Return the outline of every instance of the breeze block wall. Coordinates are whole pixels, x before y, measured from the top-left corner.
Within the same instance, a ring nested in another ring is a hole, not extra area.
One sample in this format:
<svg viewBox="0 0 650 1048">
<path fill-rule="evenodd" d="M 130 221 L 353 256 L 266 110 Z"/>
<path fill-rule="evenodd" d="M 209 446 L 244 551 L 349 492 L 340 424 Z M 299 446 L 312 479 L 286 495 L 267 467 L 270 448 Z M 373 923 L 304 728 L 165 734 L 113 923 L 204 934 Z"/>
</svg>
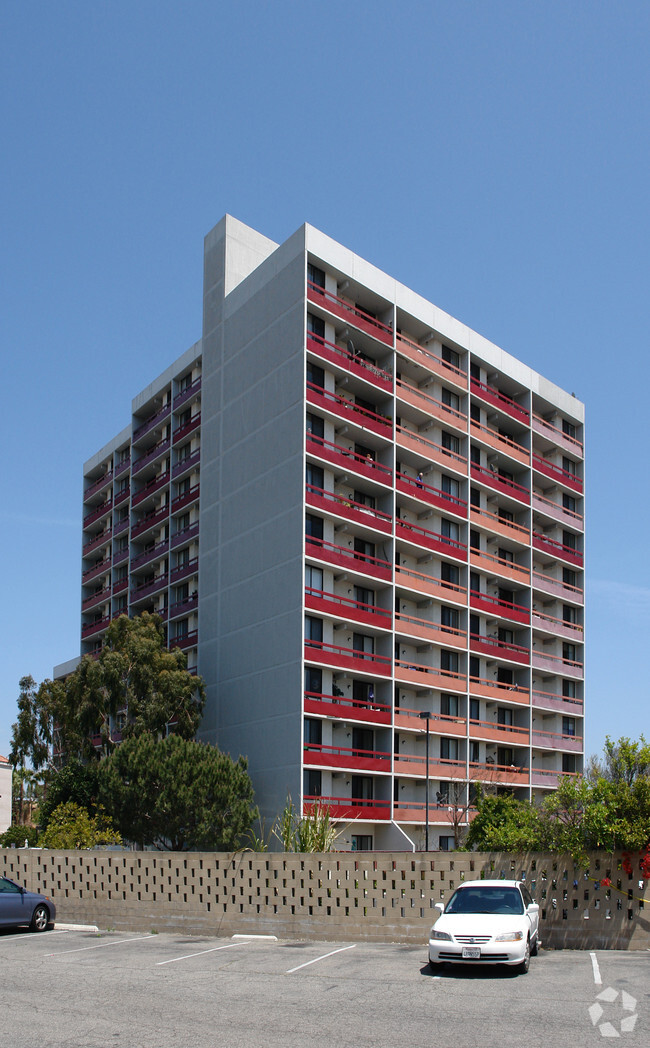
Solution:
<svg viewBox="0 0 650 1048">
<path fill-rule="evenodd" d="M 587 868 L 579 868 L 569 856 L 535 854 L 335 852 L 322 854 L 234 853 L 178 853 L 115 851 L 65 851 L 0 849 L 0 872 L 30 889 L 50 896 L 57 906 L 57 921 L 98 925 L 100 929 L 175 931 L 201 935 L 268 934 L 287 939 L 423 943 L 437 914 L 434 903 L 446 900 L 462 880 L 488 878 L 525 879 L 540 908 L 541 941 L 548 948 L 644 950 L 650 948 L 650 891 L 637 864 L 620 855 L 591 854 Z"/>
</svg>

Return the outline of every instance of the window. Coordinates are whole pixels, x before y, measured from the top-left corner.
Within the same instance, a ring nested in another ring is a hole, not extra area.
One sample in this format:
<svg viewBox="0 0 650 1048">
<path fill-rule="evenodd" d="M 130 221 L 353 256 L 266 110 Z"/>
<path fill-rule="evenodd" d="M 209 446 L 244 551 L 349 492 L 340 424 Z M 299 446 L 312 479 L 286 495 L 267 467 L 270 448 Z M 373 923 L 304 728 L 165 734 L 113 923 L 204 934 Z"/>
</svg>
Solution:
<svg viewBox="0 0 650 1048">
<path fill-rule="evenodd" d="M 498 684 L 504 684 L 512 686 L 514 685 L 514 679 L 513 672 L 511 669 L 499 667 L 497 671 L 497 680 Z"/>
<path fill-rule="evenodd" d="M 311 413 L 307 413 L 306 418 L 306 431 L 313 436 L 319 438 L 324 438 L 324 421 L 320 416 L 314 415 Z"/>
<path fill-rule="evenodd" d="M 508 644 L 514 644 L 514 631 L 505 628 L 499 627 L 498 632 L 498 639 L 501 643 Z"/>
<path fill-rule="evenodd" d="M 191 386 L 192 382 L 192 375 L 191 371 L 180 378 L 178 385 L 179 387 L 179 392 L 184 392 Z"/>
<path fill-rule="evenodd" d="M 441 491 L 453 498 L 458 498 L 460 493 L 460 484 L 456 479 L 442 473 L 441 480 Z"/>
<path fill-rule="evenodd" d="M 576 434 L 576 428 L 574 424 L 563 418 L 562 423 L 562 432 L 566 435 L 574 439 Z"/>
<path fill-rule="evenodd" d="M 455 846 L 454 843 L 454 837 L 450 835 L 439 835 L 439 850 L 446 852 L 453 851 Z"/>
<path fill-rule="evenodd" d="M 459 568 L 455 565 L 442 562 L 441 567 L 441 580 L 451 585 L 457 586 L 459 583 Z"/>
<path fill-rule="evenodd" d="M 353 704 L 366 705 L 374 700 L 374 686 L 372 682 L 354 680 L 352 686 Z"/>
<path fill-rule="evenodd" d="M 570 586 L 575 588 L 577 584 L 577 574 L 574 570 L 564 567 L 563 566 L 562 573 L 562 580 L 565 585 Z"/>
<path fill-rule="evenodd" d="M 514 752 L 512 747 L 497 747 L 497 764 L 503 767 L 515 767 Z"/>
<path fill-rule="evenodd" d="M 365 776 L 353 775 L 351 779 L 351 798 L 355 800 L 373 800 L 373 779 L 369 776 Z"/>
<path fill-rule="evenodd" d="M 460 453 L 460 439 L 456 436 L 444 430 L 442 432 L 442 447 L 447 450 L 457 455 Z"/>
<path fill-rule="evenodd" d="M 320 747 L 322 744 L 322 721 L 312 718 L 305 718 L 304 723 L 304 742 L 307 748 L 314 747 Z"/>
<path fill-rule="evenodd" d="M 480 660 L 477 656 L 469 655 L 469 674 L 470 678 L 476 679 L 480 679 Z"/>
<path fill-rule="evenodd" d="M 498 598 L 501 603 L 514 604 L 514 591 L 510 589 L 502 588 L 500 587 L 498 591 Z"/>
<path fill-rule="evenodd" d="M 441 714 L 445 716 L 449 716 L 458 717 L 458 696 L 443 693 L 440 700 L 441 706 Z"/>
<path fill-rule="evenodd" d="M 442 737 L 440 739 L 440 757 L 444 760 L 458 760 L 458 740 Z"/>
<path fill-rule="evenodd" d="M 566 698 L 576 698 L 576 682 L 571 680 L 566 680 L 566 679 L 562 681 L 562 696 Z"/>
<path fill-rule="evenodd" d="M 445 606 L 441 606 L 441 625 L 457 631 L 459 627 L 459 610 Z"/>
<path fill-rule="evenodd" d="M 470 589 L 472 593 L 480 594 L 481 590 L 481 577 L 479 573 L 474 572 L 470 572 Z"/>
<path fill-rule="evenodd" d="M 562 467 L 565 473 L 575 476 L 576 475 L 577 465 L 574 461 L 563 455 L 562 463 Z"/>
<path fill-rule="evenodd" d="M 442 403 L 456 411 L 460 411 L 460 399 L 458 395 L 443 387 L 442 392 Z"/>
<path fill-rule="evenodd" d="M 309 359 L 307 362 L 307 382 L 322 389 L 325 384 L 325 376 L 324 369 L 314 364 Z"/>
<path fill-rule="evenodd" d="M 474 763 L 478 763 L 480 760 L 480 744 L 476 741 L 470 741 L 470 762 Z"/>
<path fill-rule="evenodd" d="M 323 319 L 312 314 L 308 313 L 307 316 L 307 331 L 312 334 L 316 335 L 317 337 L 324 338 L 325 332 L 325 323 Z"/>
<path fill-rule="evenodd" d="M 508 522 L 514 522 L 514 513 L 506 509 L 500 507 L 498 511 L 498 515 L 499 519 Z"/>
<path fill-rule="evenodd" d="M 514 553 L 510 550 L 505 549 L 500 547 L 498 550 L 498 556 L 500 560 L 505 561 L 509 563 L 514 563 Z"/>
<path fill-rule="evenodd" d="M 480 700 L 474 698 L 470 698 L 470 720 L 480 720 Z"/>
<path fill-rule="evenodd" d="M 457 652 L 450 651 L 443 649 L 440 653 L 440 666 L 443 671 L 451 673 L 457 674 L 459 670 L 459 657 Z"/>
<path fill-rule="evenodd" d="M 450 539 L 454 542 L 458 542 L 460 537 L 460 531 L 458 523 L 442 517 L 441 524 L 441 535 L 446 538 Z"/>
<path fill-rule="evenodd" d="M 470 408 L 470 419 L 480 425 L 481 423 L 481 410 L 479 404 L 472 404 Z"/>
<path fill-rule="evenodd" d="M 578 609 L 567 604 L 563 604 L 563 622 L 571 624 L 578 624 Z"/>
<path fill-rule="evenodd" d="M 375 593 L 373 590 L 359 586 L 354 586 L 354 597 L 356 602 L 370 606 L 374 606 L 375 600 Z"/>
<path fill-rule="evenodd" d="M 352 745 L 355 756 L 366 756 L 374 751 L 374 733 L 372 729 L 354 727 L 352 733 Z"/>
<path fill-rule="evenodd" d="M 307 263 L 307 278 L 309 282 L 316 285 L 321 288 L 325 288 L 325 272 L 321 269 L 311 263 Z"/>
<path fill-rule="evenodd" d="M 481 550 L 481 539 L 480 532 L 474 529 L 470 529 L 470 548 L 473 550 Z"/>
<path fill-rule="evenodd" d="M 186 582 L 176 587 L 174 591 L 174 603 L 183 603 L 189 599 L 189 584 Z"/>
<path fill-rule="evenodd" d="M 576 501 L 575 497 L 563 493 L 562 498 L 562 502 L 563 508 L 571 512 L 576 512 Z"/>
<path fill-rule="evenodd" d="M 371 657 L 374 653 L 374 639 L 372 636 L 364 635 L 360 633 L 353 633 L 353 648 L 356 653 L 363 653 L 363 657 Z"/>
<path fill-rule="evenodd" d="M 480 509 L 481 501 L 480 489 L 470 488 L 470 503 L 472 507 Z"/>
<path fill-rule="evenodd" d="M 513 712 L 511 709 L 499 707 L 497 711 L 497 721 L 500 726 L 513 726 Z"/>
<path fill-rule="evenodd" d="M 305 584 L 306 588 L 321 591 L 323 590 L 323 573 L 322 569 L 306 565 L 305 568 Z"/>
<path fill-rule="evenodd" d="M 305 692 L 309 693 L 322 694 L 322 669 L 311 667 L 305 667 L 304 674 L 304 682 Z"/>
<path fill-rule="evenodd" d="M 576 757 L 572 754 L 562 754 L 562 772 L 566 774 L 571 774 L 576 772 Z"/>
<path fill-rule="evenodd" d="M 481 451 L 479 447 L 472 445 L 470 451 L 471 464 L 481 467 Z"/>
<path fill-rule="evenodd" d="M 351 851 L 371 851 L 373 847 L 373 840 L 372 835 L 360 834 L 351 834 Z"/>
<path fill-rule="evenodd" d="M 371 509 L 375 509 L 375 498 L 372 496 L 362 491 L 354 489 L 354 501 Z"/>
<path fill-rule="evenodd" d="M 574 718 L 568 717 L 562 717 L 562 734 L 565 736 L 575 737 L 576 729 L 576 722 Z"/>
<path fill-rule="evenodd" d="M 186 546 L 186 548 L 177 552 L 176 557 L 176 567 L 179 568 L 187 567 L 189 565 L 190 555 L 190 550 Z"/>
<path fill-rule="evenodd" d="M 442 345 L 441 352 L 441 356 L 444 361 L 456 368 L 460 368 L 460 356 L 456 351 L 445 345 Z"/>
<path fill-rule="evenodd" d="M 307 490 L 310 491 L 314 489 L 324 489 L 324 472 L 322 468 L 308 463 L 306 465 L 306 482 Z"/>
<path fill-rule="evenodd" d="M 189 623 L 187 619 L 183 619 L 176 622 L 175 635 L 176 639 L 181 639 L 187 637 L 189 632 Z"/>
<path fill-rule="evenodd" d="M 569 643 L 564 642 L 562 646 L 562 657 L 563 661 L 574 662 L 576 661 L 576 645 Z"/>
<path fill-rule="evenodd" d="M 305 769 L 303 775 L 303 789 L 305 798 L 318 797 L 322 796 L 322 778 L 320 770 Z"/>
<path fill-rule="evenodd" d="M 469 629 L 470 635 L 475 636 L 480 636 L 480 620 L 479 616 L 474 614 L 470 614 L 469 619 Z"/>
<path fill-rule="evenodd" d="M 190 525 L 190 514 L 187 512 L 176 518 L 176 532 L 177 534 L 184 531 L 189 529 Z"/>
<path fill-rule="evenodd" d="M 360 538 L 355 537 L 354 542 L 354 551 L 356 556 L 363 557 L 374 557 L 375 553 L 375 545 L 372 543 Z"/>
<path fill-rule="evenodd" d="M 311 646 L 317 646 L 322 644 L 323 636 L 323 624 L 321 619 L 306 615 L 305 618 L 305 642 Z"/>
<path fill-rule="evenodd" d="M 318 540 L 323 540 L 323 522 L 322 518 L 307 514 L 305 523 L 306 537 Z"/>
<path fill-rule="evenodd" d="M 481 380 L 481 369 L 479 364 L 472 362 L 470 365 L 470 375 L 473 380 L 480 382 Z"/>
</svg>

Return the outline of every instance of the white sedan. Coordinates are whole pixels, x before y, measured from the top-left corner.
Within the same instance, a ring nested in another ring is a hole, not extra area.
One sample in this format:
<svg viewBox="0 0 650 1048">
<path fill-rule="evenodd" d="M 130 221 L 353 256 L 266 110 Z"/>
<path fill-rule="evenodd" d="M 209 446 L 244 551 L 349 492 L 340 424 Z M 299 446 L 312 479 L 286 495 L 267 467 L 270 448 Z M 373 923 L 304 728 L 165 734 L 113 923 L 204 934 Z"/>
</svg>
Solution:
<svg viewBox="0 0 650 1048">
<path fill-rule="evenodd" d="M 435 905 L 442 912 L 431 930 L 429 938 L 429 964 L 432 969 L 446 962 L 503 964 L 517 967 L 523 973 L 528 971 L 531 956 L 536 954 L 541 943 L 539 939 L 539 905 L 534 902 L 526 885 L 522 881 L 508 880 L 483 880 L 479 881 L 465 881 L 454 893 L 445 907 L 441 902 Z"/>
</svg>

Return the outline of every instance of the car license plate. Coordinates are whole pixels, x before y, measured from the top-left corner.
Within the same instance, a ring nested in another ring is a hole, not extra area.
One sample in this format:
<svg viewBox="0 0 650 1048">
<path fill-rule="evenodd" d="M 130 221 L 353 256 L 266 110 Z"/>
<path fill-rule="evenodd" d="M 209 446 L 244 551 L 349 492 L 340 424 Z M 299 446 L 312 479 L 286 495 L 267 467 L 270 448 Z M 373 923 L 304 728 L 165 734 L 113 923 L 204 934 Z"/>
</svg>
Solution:
<svg viewBox="0 0 650 1048">
<path fill-rule="evenodd" d="M 480 959 L 481 952 L 479 947 L 462 947 L 462 957 L 466 959 Z"/>
</svg>

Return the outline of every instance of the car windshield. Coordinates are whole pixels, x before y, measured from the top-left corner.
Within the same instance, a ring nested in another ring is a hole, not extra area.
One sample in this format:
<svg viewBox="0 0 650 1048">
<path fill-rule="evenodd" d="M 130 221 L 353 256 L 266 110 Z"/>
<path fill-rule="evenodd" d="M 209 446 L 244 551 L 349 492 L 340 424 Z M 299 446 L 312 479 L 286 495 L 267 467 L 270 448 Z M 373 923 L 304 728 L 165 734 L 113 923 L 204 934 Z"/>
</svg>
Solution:
<svg viewBox="0 0 650 1048">
<path fill-rule="evenodd" d="M 445 911 L 449 914 L 524 914 L 524 908 L 521 895 L 517 887 L 489 887 L 471 887 L 461 888 L 456 891 L 450 900 Z"/>
</svg>

